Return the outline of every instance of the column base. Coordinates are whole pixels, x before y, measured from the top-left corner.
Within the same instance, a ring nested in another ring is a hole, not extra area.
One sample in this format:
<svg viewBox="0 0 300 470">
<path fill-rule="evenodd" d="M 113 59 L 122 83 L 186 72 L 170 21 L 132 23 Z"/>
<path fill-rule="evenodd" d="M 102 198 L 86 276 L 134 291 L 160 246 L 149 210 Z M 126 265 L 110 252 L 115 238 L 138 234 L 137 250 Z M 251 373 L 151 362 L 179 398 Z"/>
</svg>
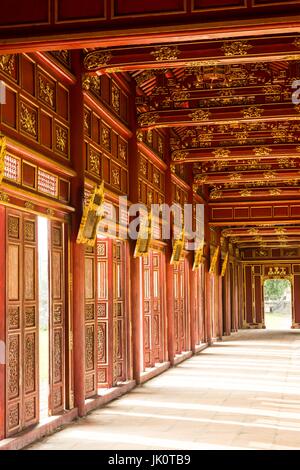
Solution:
<svg viewBox="0 0 300 470">
<path fill-rule="evenodd" d="M 170 363 L 168 360 L 167 362 L 159 363 L 155 364 L 155 366 L 151 368 L 148 368 L 143 372 L 141 374 L 139 383 L 142 384 L 155 377 L 166 371 L 166 370 L 170 368 Z"/>
</svg>

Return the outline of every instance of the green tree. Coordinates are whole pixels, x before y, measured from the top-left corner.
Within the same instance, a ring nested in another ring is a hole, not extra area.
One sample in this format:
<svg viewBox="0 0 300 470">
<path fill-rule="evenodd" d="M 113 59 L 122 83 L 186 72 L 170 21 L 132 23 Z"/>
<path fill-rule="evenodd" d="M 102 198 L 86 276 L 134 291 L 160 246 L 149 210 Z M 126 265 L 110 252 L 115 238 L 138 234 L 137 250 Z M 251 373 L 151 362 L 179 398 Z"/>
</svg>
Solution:
<svg viewBox="0 0 300 470">
<path fill-rule="evenodd" d="M 266 300 L 270 300 L 281 299 L 281 298 L 285 291 L 289 286 L 290 284 L 288 280 L 284 279 L 270 279 L 264 282 L 264 295 Z"/>
</svg>

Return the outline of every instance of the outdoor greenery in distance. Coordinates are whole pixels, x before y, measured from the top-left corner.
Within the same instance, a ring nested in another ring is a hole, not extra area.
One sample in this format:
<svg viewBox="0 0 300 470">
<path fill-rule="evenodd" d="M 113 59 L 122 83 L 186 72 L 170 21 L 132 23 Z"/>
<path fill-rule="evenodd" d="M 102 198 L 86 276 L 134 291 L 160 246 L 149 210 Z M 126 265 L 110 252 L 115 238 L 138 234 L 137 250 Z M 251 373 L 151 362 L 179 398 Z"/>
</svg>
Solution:
<svg viewBox="0 0 300 470">
<path fill-rule="evenodd" d="M 265 299 L 273 300 L 281 298 L 285 291 L 289 286 L 290 284 L 288 280 L 286 279 L 269 279 L 264 285 L 264 293 Z"/>
</svg>

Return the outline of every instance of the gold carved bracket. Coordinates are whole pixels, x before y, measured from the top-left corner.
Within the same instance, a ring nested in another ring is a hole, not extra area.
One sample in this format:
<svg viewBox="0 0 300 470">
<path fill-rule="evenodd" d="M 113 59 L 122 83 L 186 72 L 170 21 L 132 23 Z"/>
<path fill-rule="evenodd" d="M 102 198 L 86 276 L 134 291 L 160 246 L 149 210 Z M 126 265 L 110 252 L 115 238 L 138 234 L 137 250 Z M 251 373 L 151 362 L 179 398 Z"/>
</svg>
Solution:
<svg viewBox="0 0 300 470">
<path fill-rule="evenodd" d="M 94 246 L 96 241 L 98 224 L 103 217 L 104 191 L 104 181 L 99 185 L 95 186 L 86 203 L 83 210 L 83 213 L 77 238 L 77 243 L 81 244 L 85 244 L 90 246 Z"/>
<path fill-rule="evenodd" d="M 136 243 L 134 255 L 135 258 L 138 257 L 144 256 L 148 254 L 151 242 L 152 226 L 152 216 L 151 212 L 148 214 L 144 214 L 146 215 L 141 216 L 141 220 L 140 225 L 138 236 Z"/>
</svg>

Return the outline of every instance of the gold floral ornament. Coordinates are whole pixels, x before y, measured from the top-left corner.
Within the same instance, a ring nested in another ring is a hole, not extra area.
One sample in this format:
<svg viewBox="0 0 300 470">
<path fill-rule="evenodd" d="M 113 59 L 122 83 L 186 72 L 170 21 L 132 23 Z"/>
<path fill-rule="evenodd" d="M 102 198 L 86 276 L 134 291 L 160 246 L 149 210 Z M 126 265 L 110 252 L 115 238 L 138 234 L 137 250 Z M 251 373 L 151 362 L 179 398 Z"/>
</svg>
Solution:
<svg viewBox="0 0 300 470">
<path fill-rule="evenodd" d="M 241 180 L 242 176 L 240 173 L 234 173 L 230 175 L 229 178 L 230 180 L 235 181 Z"/>
<path fill-rule="evenodd" d="M 213 255 L 211 261 L 209 272 L 211 274 L 215 274 L 216 272 L 217 263 L 219 256 L 220 251 L 220 247 L 218 246 L 215 250 Z"/>
<path fill-rule="evenodd" d="M 56 148 L 60 151 L 64 153 L 66 153 L 67 141 L 67 131 L 64 129 L 60 127 L 57 127 L 56 130 Z"/>
<path fill-rule="evenodd" d="M 261 117 L 264 111 L 263 109 L 255 106 L 251 106 L 247 108 L 242 110 L 241 112 L 242 112 L 244 118 L 256 118 Z"/>
<path fill-rule="evenodd" d="M 272 151 L 272 149 L 268 147 L 256 147 L 258 148 L 254 148 L 253 151 L 256 156 L 261 157 L 270 155 Z"/>
<path fill-rule="evenodd" d="M 139 115 L 138 119 L 138 123 L 140 127 L 142 127 L 150 125 L 155 124 L 159 118 L 159 114 L 154 112 L 147 112 L 140 115 Z"/>
<path fill-rule="evenodd" d="M 276 196 L 281 194 L 281 190 L 277 188 L 273 189 L 271 189 L 269 190 L 269 194 L 272 196 Z"/>
<path fill-rule="evenodd" d="M 259 232 L 256 228 L 252 228 L 248 230 L 248 233 L 251 235 L 257 235 Z"/>
<path fill-rule="evenodd" d="M 281 235 L 285 233 L 286 233 L 287 230 L 286 229 L 282 227 L 277 227 L 279 228 L 275 228 L 274 230 L 276 234 Z"/>
<path fill-rule="evenodd" d="M 194 261 L 192 270 L 195 271 L 200 267 L 203 258 L 204 240 L 201 240 L 197 249 L 194 253 Z"/>
<path fill-rule="evenodd" d="M 286 268 L 282 267 L 279 267 L 275 266 L 277 267 L 272 268 L 274 267 L 269 268 L 268 275 L 271 276 L 286 276 Z"/>
<path fill-rule="evenodd" d="M 54 107 L 54 88 L 50 86 L 50 84 L 44 80 L 43 79 L 40 75 L 39 77 L 39 96 L 43 101 L 47 103 L 52 107 Z"/>
<path fill-rule="evenodd" d="M 0 135 L 0 183 L 1 183 L 4 176 L 5 163 L 6 149 L 6 139 L 5 137 Z"/>
<path fill-rule="evenodd" d="M 224 277 L 225 275 L 228 263 L 229 255 L 229 253 L 228 250 L 223 261 L 221 272 L 221 277 Z"/>
<path fill-rule="evenodd" d="M 140 223 L 138 235 L 135 248 L 134 257 L 139 257 L 144 256 L 148 254 L 151 242 L 152 230 L 152 212 L 146 213 L 140 214 Z"/>
<path fill-rule="evenodd" d="M 248 52 L 253 46 L 249 44 L 247 40 L 240 40 L 236 41 L 225 41 L 221 48 L 225 55 L 226 56 L 243 56 L 248 54 Z"/>
<path fill-rule="evenodd" d="M 216 188 L 215 188 L 211 191 L 210 196 L 210 198 L 213 199 L 218 199 L 222 197 L 223 193 L 220 189 Z"/>
<path fill-rule="evenodd" d="M 293 44 L 298 48 L 300 48 L 300 37 L 298 37 L 294 40 Z"/>
<path fill-rule="evenodd" d="M 16 56 L 14 55 L 6 54 L 4 55 L 0 55 L 0 70 L 12 76 L 14 72 L 15 68 L 16 60 Z"/>
<path fill-rule="evenodd" d="M 21 126 L 24 131 L 36 137 L 37 133 L 36 126 L 36 117 L 34 111 L 29 110 L 22 102 L 21 104 L 21 117 L 20 115 Z"/>
<path fill-rule="evenodd" d="M 90 246 L 94 246 L 96 240 L 98 224 L 103 217 L 104 213 L 104 181 L 99 185 L 95 186 L 94 190 L 92 191 L 84 205 L 83 213 L 78 234 L 77 239 L 77 244 L 85 244 Z"/>
<path fill-rule="evenodd" d="M 190 96 L 190 93 L 188 91 L 182 90 L 177 90 L 173 92 L 171 96 L 172 100 L 177 101 L 183 101 L 187 100 Z"/>
<path fill-rule="evenodd" d="M 208 121 L 210 116 L 210 114 L 208 110 L 199 109 L 199 110 L 194 111 L 194 112 L 189 114 L 189 115 L 187 116 L 191 118 L 193 122 L 204 121 Z"/>
<path fill-rule="evenodd" d="M 207 180 L 208 179 L 207 175 L 196 175 L 195 178 L 195 183 L 200 184 L 204 184 Z"/>
<path fill-rule="evenodd" d="M 230 156 L 231 151 L 227 149 L 221 148 L 219 149 L 217 149 L 212 152 L 216 158 L 226 158 Z"/>
<path fill-rule="evenodd" d="M 172 160 L 175 161 L 185 161 L 186 157 L 188 156 L 188 152 L 183 150 L 177 150 L 173 152 L 172 156 Z"/>
<path fill-rule="evenodd" d="M 155 48 L 155 50 L 150 53 L 150 54 L 154 56 L 156 61 L 168 61 L 177 60 L 181 52 L 179 50 L 177 46 L 160 46 Z"/>
<path fill-rule="evenodd" d="M 276 177 L 276 172 L 272 171 L 267 171 L 269 172 L 265 172 L 264 175 L 263 173 L 264 179 L 268 180 L 277 178 Z"/>
<path fill-rule="evenodd" d="M 93 91 L 97 94 L 100 94 L 101 89 L 100 78 L 99 76 L 94 75 L 84 74 L 82 80 L 82 85 L 83 89 L 89 91 L 89 90 Z"/>
<path fill-rule="evenodd" d="M 246 190 L 241 190 L 240 192 L 240 196 L 243 197 L 247 197 L 251 196 L 252 192 L 251 190 L 245 189 Z"/>
<path fill-rule="evenodd" d="M 98 51 L 93 51 L 87 54 L 84 59 L 84 66 L 87 70 L 91 71 L 96 70 L 101 67 L 105 67 L 110 61 L 112 57 L 112 53 L 108 50 L 109 51 L 101 50 L 96 50 Z"/>
</svg>

